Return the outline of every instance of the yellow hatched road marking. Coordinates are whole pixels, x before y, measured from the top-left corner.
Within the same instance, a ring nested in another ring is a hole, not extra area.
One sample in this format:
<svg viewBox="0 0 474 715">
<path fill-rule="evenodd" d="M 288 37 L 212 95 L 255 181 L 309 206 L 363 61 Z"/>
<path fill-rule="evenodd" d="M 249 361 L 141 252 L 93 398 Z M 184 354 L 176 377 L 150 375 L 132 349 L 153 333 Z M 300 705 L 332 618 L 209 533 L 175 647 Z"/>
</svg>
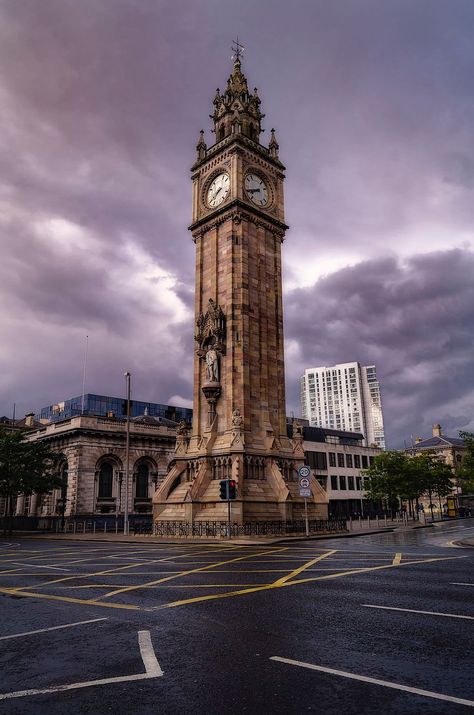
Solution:
<svg viewBox="0 0 474 715">
<path fill-rule="evenodd" d="M 398 552 L 397 552 L 394 557 L 392 563 L 392 565 L 398 565 L 401 563 L 402 553 Z"/>
<path fill-rule="evenodd" d="M 156 559 L 151 559 L 145 565 L 143 561 L 134 563 L 124 566 L 114 566 L 114 568 L 87 574 L 76 574 L 71 576 L 55 579 L 38 584 L 33 584 L 30 586 L 21 586 L 22 590 L 52 585 L 54 584 L 77 579 L 81 579 L 110 574 L 117 574 L 121 571 L 146 565 L 165 562 L 170 560 L 176 558 L 176 554 L 172 556 Z"/>
<path fill-rule="evenodd" d="M 277 580 L 274 584 L 275 586 L 280 585 L 285 583 L 305 570 L 312 566 L 316 563 L 321 561 L 337 552 L 337 550 L 333 550 L 321 555 L 320 555 L 297 568 L 293 571 Z"/>
<path fill-rule="evenodd" d="M 391 564 L 362 568 L 310 578 L 294 580 L 289 582 L 281 583 L 276 582 L 268 586 L 260 585 L 251 588 L 220 594 L 211 594 L 204 596 L 181 600 L 148 609 L 146 610 L 158 610 L 166 608 L 170 608 L 208 600 L 214 600 L 243 595 L 276 588 L 283 588 L 311 582 L 327 580 L 355 574 L 394 568 L 400 568 L 410 565 L 462 558 L 469 558 L 466 556 L 460 556 L 458 557 L 445 557 L 405 562 L 395 565 Z"/>
<path fill-rule="evenodd" d="M 20 589 L 10 589 L 0 588 L 0 593 L 4 593 L 11 596 L 16 596 L 36 598 L 47 600 L 54 600 L 83 605 L 87 605 L 132 610 L 141 610 L 140 606 L 128 604 L 119 604 L 107 602 L 101 602 L 91 599 L 80 599 L 71 597 L 54 595 L 24 591 Z"/>
<path fill-rule="evenodd" d="M 260 554 L 252 554 L 222 561 L 214 564 L 210 566 L 208 565 L 194 569 L 184 571 L 156 580 L 139 585 L 135 585 L 124 587 L 120 589 L 112 591 L 104 595 L 104 598 L 109 597 L 133 590 L 137 590 L 144 587 L 159 584 L 177 578 L 200 572 L 205 570 L 207 571 L 219 567 L 258 556 Z M 273 550 L 265 553 L 271 553 L 276 552 L 276 550 Z"/>
</svg>

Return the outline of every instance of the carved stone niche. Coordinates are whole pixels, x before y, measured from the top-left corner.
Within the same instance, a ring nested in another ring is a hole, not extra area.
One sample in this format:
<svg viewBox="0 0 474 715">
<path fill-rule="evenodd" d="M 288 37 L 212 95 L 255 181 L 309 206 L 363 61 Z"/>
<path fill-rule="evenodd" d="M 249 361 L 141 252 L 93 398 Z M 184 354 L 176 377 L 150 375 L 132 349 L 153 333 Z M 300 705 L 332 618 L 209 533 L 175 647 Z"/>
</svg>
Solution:
<svg viewBox="0 0 474 715">
<path fill-rule="evenodd" d="M 199 316 L 196 322 L 196 330 L 195 339 L 198 345 L 196 351 L 200 358 L 204 359 L 209 348 L 212 347 L 219 355 L 225 355 L 226 329 L 226 321 L 224 313 L 221 307 L 210 298 L 208 302 L 207 311 Z"/>
</svg>

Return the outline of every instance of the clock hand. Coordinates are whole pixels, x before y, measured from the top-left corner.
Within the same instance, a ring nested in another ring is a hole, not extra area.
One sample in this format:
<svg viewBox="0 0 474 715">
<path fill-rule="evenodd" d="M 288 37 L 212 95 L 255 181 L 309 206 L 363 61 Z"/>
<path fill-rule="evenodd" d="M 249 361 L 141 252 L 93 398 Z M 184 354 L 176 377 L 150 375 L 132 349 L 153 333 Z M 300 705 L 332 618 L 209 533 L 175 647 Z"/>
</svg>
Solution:
<svg viewBox="0 0 474 715">
<path fill-rule="evenodd" d="M 248 189 L 248 193 L 255 193 L 260 191 L 260 188 L 255 188 L 257 189 Z"/>
</svg>

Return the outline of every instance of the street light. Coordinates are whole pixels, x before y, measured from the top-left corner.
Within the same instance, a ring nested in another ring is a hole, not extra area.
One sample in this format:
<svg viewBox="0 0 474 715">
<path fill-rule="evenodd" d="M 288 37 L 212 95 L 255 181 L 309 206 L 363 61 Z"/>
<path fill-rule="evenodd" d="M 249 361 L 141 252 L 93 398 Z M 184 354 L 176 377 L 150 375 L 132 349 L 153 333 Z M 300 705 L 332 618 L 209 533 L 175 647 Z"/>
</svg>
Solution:
<svg viewBox="0 0 474 715">
<path fill-rule="evenodd" d="M 131 392 L 130 383 L 131 373 L 126 371 L 125 376 L 127 384 L 127 409 L 126 432 L 126 452 L 125 463 L 125 494 L 124 517 L 124 529 L 123 531 L 124 535 L 128 535 L 129 531 L 128 497 L 129 481 L 129 462 L 130 440 L 130 398 Z"/>
</svg>

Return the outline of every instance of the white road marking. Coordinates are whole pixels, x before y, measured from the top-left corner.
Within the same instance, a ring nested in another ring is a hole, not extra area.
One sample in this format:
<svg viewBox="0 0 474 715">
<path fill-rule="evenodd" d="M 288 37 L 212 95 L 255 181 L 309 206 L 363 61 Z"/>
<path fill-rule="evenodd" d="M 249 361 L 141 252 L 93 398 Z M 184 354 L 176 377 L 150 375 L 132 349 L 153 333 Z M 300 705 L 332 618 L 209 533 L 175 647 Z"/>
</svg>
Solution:
<svg viewBox="0 0 474 715">
<path fill-rule="evenodd" d="M 146 671 L 150 677 L 158 677 L 163 676 L 163 672 L 157 660 L 153 647 L 151 639 L 150 631 L 138 631 L 138 638 L 140 651 L 145 668 Z"/>
<path fill-rule="evenodd" d="M 470 586 L 474 586 L 474 583 L 469 583 L 455 582 L 451 582 L 450 585 Z"/>
<path fill-rule="evenodd" d="M 33 695 L 54 693 L 83 688 L 109 684 L 151 679 L 163 676 L 163 672 L 156 658 L 153 648 L 149 631 L 139 631 L 138 635 L 140 651 L 146 672 L 133 675 L 115 677 L 55 686 L 39 689 L 31 689 L 0 694 L 0 700 L 10 699 Z"/>
<path fill-rule="evenodd" d="M 51 627 L 27 632 L 23 632 L 15 634 L 3 636 L 0 636 L 0 641 L 15 638 L 41 633 L 62 629 L 73 627 L 86 624 L 93 623 L 101 621 L 108 620 L 105 616 L 104 618 L 99 618 L 78 622 Z"/>
<path fill-rule="evenodd" d="M 65 571 L 69 572 L 71 570 L 65 568 L 59 567 L 55 567 L 48 565 L 41 565 L 27 564 L 15 562 L 9 562 L 14 565 L 31 568 L 47 569 Z"/>
<path fill-rule="evenodd" d="M 390 610 L 413 613 L 431 615 L 445 617 L 464 619 L 470 620 L 474 620 L 474 616 L 470 616 L 466 615 L 445 613 L 411 609 L 395 607 L 367 604 L 362 604 L 363 607 L 375 608 L 376 609 Z"/>
<path fill-rule="evenodd" d="M 468 706 L 474 707 L 474 701 L 425 690 L 387 681 L 382 680 L 334 669 L 280 657 L 274 656 L 269 659 L 276 661 L 305 668 L 360 681 L 407 692 L 417 695 Z"/>
</svg>

